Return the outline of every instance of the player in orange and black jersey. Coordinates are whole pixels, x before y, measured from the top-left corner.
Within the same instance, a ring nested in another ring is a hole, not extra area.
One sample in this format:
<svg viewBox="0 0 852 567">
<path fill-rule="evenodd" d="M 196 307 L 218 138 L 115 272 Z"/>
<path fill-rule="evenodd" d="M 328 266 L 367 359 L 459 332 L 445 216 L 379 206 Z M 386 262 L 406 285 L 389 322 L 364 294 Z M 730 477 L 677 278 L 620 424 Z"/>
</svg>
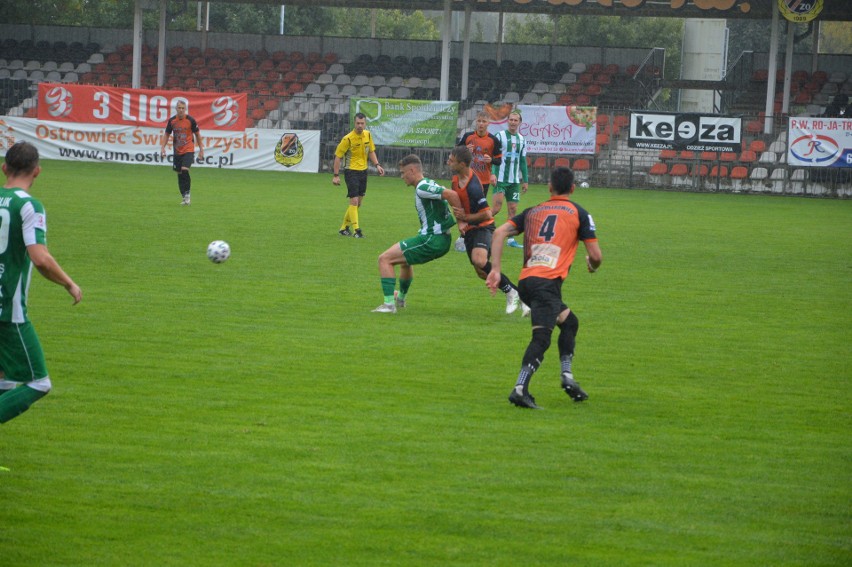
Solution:
<svg viewBox="0 0 852 567">
<path fill-rule="evenodd" d="M 482 185 L 485 195 L 487 196 L 489 186 L 496 183 L 496 178 L 492 173 L 491 165 L 500 165 L 502 161 L 502 150 L 501 143 L 496 136 L 488 132 L 489 118 L 487 113 L 481 111 L 476 117 L 476 127 L 474 131 L 464 133 L 457 142 L 456 146 L 465 146 L 471 151 L 472 157 L 471 168 L 479 179 Z"/>
<path fill-rule="evenodd" d="M 181 205 L 190 205 L 190 197 L 191 181 L 189 170 L 195 159 L 193 137 L 198 147 L 199 158 L 203 158 L 203 147 L 199 129 L 195 119 L 187 114 L 187 103 L 179 100 L 176 105 L 176 114 L 169 118 L 162 139 L 160 154 L 165 158 L 165 149 L 170 136 L 173 136 L 173 146 L 174 150 L 173 169 L 177 172 L 179 189 L 182 196 Z"/>
<path fill-rule="evenodd" d="M 549 346 L 554 325 L 561 329 L 557 343 L 560 357 L 562 389 L 576 402 L 585 401 L 588 397 L 573 377 L 572 363 L 579 322 L 576 316 L 562 300 L 561 287 L 570 270 L 579 241 L 583 241 L 587 253 L 586 263 L 589 273 L 597 271 L 602 261 L 593 219 L 587 211 L 569 199 L 574 189 L 574 176 L 570 168 L 558 167 L 552 171 L 549 188 L 552 199 L 524 211 L 498 228 L 494 236 L 492 269 L 486 279 L 487 286 L 495 293 L 501 278 L 501 262 L 505 237 L 524 233 L 524 262 L 518 285 L 521 300 L 531 308 L 532 324 L 532 338 L 524 354 L 517 382 L 508 399 L 515 406 L 539 409 L 528 389 L 532 374 L 538 369 Z"/>
<path fill-rule="evenodd" d="M 480 181 L 470 167 L 472 155 L 467 146 L 456 146 L 451 151 L 447 164 L 454 175 L 452 179 L 452 188 L 458 195 L 462 206 L 460 210 L 455 211 L 456 218 L 463 220 L 469 225 L 462 235 L 470 262 L 481 279 L 485 279 L 491 269 L 490 258 L 492 238 L 495 228 L 494 220 Z M 502 274 L 498 286 L 502 292 L 506 294 L 506 313 L 511 314 L 519 307 L 520 299 L 516 288 L 508 277 Z"/>
</svg>

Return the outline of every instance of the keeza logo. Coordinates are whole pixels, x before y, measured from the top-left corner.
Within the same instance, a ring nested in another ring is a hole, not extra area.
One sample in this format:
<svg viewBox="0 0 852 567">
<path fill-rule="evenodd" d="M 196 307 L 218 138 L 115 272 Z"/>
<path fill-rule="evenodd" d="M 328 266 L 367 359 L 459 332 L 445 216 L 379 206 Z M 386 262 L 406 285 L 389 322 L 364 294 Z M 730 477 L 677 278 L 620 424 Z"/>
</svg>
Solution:
<svg viewBox="0 0 852 567">
<path fill-rule="evenodd" d="M 239 116 L 239 104 L 229 96 L 223 96 L 218 98 L 212 103 L 211 108 L 214 115 L 214 123 L 218 126 L 224 128 L 235 124 Z"/>
<path fill-rule="evenodd" d="M 57 86 L 48 90 L 45 96 L 45 102 L 48 106 L 48 111 L 49 115 L 55 118 L 61 118 L 67 116 L 71 113 L 72 109 L 73 98 L 70 92 L 65 88 Z"/>
<path fill-rule="evenodd" d="M 739 146 L 741 142 L 741 119 L 711 115 L 685 114 L 639 113 L 631 114 L 630 129 L 630 147 L 644 147 L 655 148 L 666 147 L 699 150 L 722 150 Z"/>
</svg>

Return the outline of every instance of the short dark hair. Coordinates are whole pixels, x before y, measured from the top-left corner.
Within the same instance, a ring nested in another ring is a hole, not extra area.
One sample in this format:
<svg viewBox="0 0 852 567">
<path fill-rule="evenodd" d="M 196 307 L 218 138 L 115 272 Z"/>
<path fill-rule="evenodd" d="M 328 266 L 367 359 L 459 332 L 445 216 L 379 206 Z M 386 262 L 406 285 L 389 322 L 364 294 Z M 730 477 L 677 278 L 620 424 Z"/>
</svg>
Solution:
<svg viewBox="0 0 852 567">
<path fill-rule="evenodd" d="M 359 112 L 355 114 L 355 119 L 365 119 L 366 121 L 366 116 L 364 113 L 360 112 Z"/>
<path fill-rule="evenodd" d="M 450 153 L 457 161 L 465 164 L 470 167 L 473 158 L 472 154 L 470 150 L 467 146 L 454 146 Z"/>
<path fill-rule="evenodd" d="M 39 153 L 37 148 L 31 143 L 24 141 L 20 141 L 11 146 L 7 151 L 5 157 L 6 171 L 8 175 L 28 174 L 32 173 L 39 164 Z"/>
<path fill-rule="evenodd" d="M 561 166 L 554 168 L 551 174 L 550 182 L 556 194 L 565 195 L 571 193 L 574 185 L 574 176 L 573 172 L 570 168 Z"/>
<path fill-rule="evenodd" d="M 400 169 L 406 166 L 411 165 L 416 165 L 420 168 L 422 168 L 422 163 L 420 159 L 417 155 L 413 154 L 409 154 L 401 159 L 398 165 Z"/>
</svg>

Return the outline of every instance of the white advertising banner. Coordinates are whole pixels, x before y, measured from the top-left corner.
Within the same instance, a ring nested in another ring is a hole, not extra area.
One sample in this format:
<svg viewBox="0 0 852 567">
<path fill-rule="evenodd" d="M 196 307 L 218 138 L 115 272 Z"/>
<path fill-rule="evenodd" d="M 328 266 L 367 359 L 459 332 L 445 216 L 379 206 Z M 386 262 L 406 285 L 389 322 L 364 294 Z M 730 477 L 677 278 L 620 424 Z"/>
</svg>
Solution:
<svg viewBox="0 0 852 567">
<path fill-rule="evenodd" d="M 596 154 L 596 107 L 562 106 L 540 106 L 518 105 L 517 110 L 521 112 L 523 120 L 518 132 L 525 137 L 527 154 Z M 492 117 L 488 130 L 494 134 L 507 128 L 508 110 L 499 118 Z"/>
<path fill-rule="evenodd" d="M 789 165 L 793 166 L 845 168 L 852 168 L 852 119 L 815 117 L 789 117 L 789 123 L 787 160 Z"/>
<path fill-rule="evenodd" d="M 163 129 L 125 125 L 68 123 L 4 116 L 0 118 L 0 152 L 4 153 L 15 141 L 29 141 L 38 148 L 41 158 L 48 159 L 172 165 L 172 149 L 169 143 L 165 159 L 159 155 Z M 196 148 L 196 167 L 304 172 L 316 173 L 319 169 L 320 131 L 296 130 L 292 131 L 250 128 L 240 132 L 220 131 L 202 131 L 204 158 L 200 159 Z"/>
</svg>

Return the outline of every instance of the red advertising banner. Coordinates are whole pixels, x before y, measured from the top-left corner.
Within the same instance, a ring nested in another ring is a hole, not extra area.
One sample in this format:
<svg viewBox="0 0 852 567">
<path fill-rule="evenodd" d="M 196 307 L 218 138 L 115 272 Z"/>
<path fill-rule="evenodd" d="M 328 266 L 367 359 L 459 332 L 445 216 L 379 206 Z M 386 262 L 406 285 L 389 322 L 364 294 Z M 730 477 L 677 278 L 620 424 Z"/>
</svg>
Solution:
<svg viewBox="0 0 852 567">
<path fill-rule="evenodd" d="M 248 98 L 246 94 L 234 94 L 138 89 L 90 85 L 39 83 L 38 119 L 89 124 L 102 124 L 159 127 L 164 128 L 168 118 L 176 113 L 175 108 L 178 101 L 187 102 L 187 113 L 196 120 L 201 130 L 243 131 L 246 127 L 246 117 L 248 109 Z"/>
</svg>

